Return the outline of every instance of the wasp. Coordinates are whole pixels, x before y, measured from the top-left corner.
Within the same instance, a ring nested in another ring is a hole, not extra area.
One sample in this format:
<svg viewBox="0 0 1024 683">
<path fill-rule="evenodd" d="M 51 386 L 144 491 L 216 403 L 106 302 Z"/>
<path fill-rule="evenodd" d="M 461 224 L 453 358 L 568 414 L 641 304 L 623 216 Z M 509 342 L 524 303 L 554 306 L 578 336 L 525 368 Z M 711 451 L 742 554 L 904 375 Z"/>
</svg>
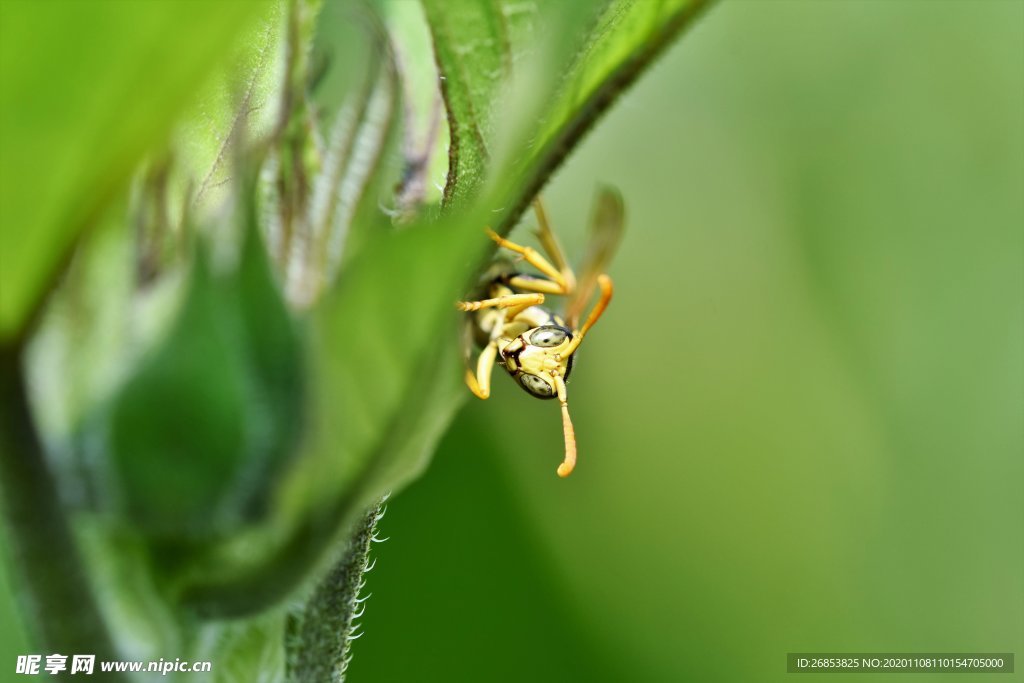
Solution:
<svg viewBox="0 0 1024 683">
<path fill-rule="evenodd" d="M 573 369 L 576 352 L 589 331 L 606 310 L 613 293 L 612 280 L 604 271 L 621 237 L 624 214 L 621 196 L 612 188 L 602 188 L 598 193 L 590 226 L 590 234 L 579 281 L 565 258 L 562 249 L 551 228 L 540 199 L 533 201 L 538 227 L 535 234 L 544 253 L 511 241 L 488 229 L 488 234 L 502 252 L 485 272 L 475 293 L 478 298 L 457 302 L 457 309 L 468 313 L 465 344 L 467 364 L 465 382 L 474 395 L 482 399 L 490 397 L 492 370 L 499 364 L 523 390 L 537 398 L 547 400 L 557 399 L 561 407 L 565 450 L 563 462 L 557 467 L 557 474 L 564 478 L 574 470 L 577 456 L 575 433 L 568 409 L 566 384 Z M 544 305 L 548 296 L 565 297 L 565 305 L 561 315 Z M 582 311 L 597 289 L 599 297 L 581 327 L 579 321 Z M 523 272 L 519 266 L 524 262 L 533 267 L 537 273 Z M 480 350 L 474 364 L 471 357 L 474 343 Z"/>
</svg>

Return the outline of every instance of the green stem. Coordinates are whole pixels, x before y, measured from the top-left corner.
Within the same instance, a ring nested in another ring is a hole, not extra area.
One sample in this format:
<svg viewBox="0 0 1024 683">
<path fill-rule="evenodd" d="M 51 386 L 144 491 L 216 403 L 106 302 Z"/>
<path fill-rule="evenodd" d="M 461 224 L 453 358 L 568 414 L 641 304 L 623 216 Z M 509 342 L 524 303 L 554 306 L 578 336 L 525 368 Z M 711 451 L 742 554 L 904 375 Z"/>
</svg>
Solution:
<svg viewBox="0 0 1024 683">
<path fill-rule="evenodd" d="M 302 607 L 292 612 L 288 617 L 285 643 L 289 683 L 343 683 L 348 665 L 355 618 L 361 613 L 362 605 L 359 594 L 364 584 L 364 575 L 367 570 L 370 548 L 382 510 L 379 503 L 353 529 L 352 537 L 338 562 L 331 569 Z"/>
<path fill-rule="evenodd" d="M 622 60 L 584 100 L 578 104 L 576 112 L 544 146 L 531 163 L 530 169 L 519 178 L 518 186 L 522 188 L 509 211 L 495 228 L 499 234 L 506 235 L 518 222 L 533 200 L 586 134 L 609 109 L 618 97 L 634 83 L 647 67 L 655 61 L 681 32 L 693 24 L 697 17 L 715 2 L 715 0 L 695 0 L 664 21 L 639 48 Z"/>
<path fill-rule="evenodd" d="M 22 612 L 28 623 L 32 642 L 49 653 L 74 654 L 95 654 L 99 660 L 115 659 L 115 651 L 98 608 L 70 527 L 61 507 L 56 484 L 46 464 L 30 410 L 26 385 L 22 370 L 22 346 L 0 347 L 0 403 L 5 407 L 0 413 L 0 508 L 3 514 L 9 558 L 13 566 Z M 112 676 L 111 680 L 124 680 L 119 676 Z"/>
</svg>

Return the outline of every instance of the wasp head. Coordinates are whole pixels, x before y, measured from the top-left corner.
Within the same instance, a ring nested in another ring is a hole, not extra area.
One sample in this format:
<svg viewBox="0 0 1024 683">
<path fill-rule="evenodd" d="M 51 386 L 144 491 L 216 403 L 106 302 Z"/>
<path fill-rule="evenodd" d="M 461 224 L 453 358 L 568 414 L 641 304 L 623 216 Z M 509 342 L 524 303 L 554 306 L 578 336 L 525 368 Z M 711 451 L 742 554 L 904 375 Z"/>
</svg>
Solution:
<svg viewBox="0 0 1024 683">
<path fill-rule="evenodd" d="M 506 369 L 517 381 L 521 387 L 533 396 L 543 399 L 552 399 L 558 395 L 556 378 L 567 380 L 573 366 L 573 357 L 577 344 L 573 344 L 573 334 L 568 328 L 557 325 L 546 325 L 530 329 L 514 339 L 500 351 Z"/>
</svg>

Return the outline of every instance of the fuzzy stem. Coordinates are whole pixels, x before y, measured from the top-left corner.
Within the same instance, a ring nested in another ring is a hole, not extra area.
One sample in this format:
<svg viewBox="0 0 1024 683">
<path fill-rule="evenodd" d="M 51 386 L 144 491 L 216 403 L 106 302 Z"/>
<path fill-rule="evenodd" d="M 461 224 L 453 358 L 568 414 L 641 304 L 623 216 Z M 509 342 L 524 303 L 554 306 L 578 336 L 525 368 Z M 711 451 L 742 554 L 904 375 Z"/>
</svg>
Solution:
<svg viewBox="0 0 1024 683">
<path fill-rule="evenodd" d="M 0 403 L 5 407 L 0 413 L 0 504 L 3 514 L 9 560 L 14 570 L 21 611 L 26 619 L 32 642 L 50 653 L 71 654 L 95 654 L 98 659 L 115 659 L 114 650 L 92 590 L 70 527 L 61 507 L 56 484 L 47 466 L 30 411 L 27 389 L 22 370 L 22 353 L 19 347 L 0 348 Z M 125 680 L 120 675 L 110 674 L 112 680 Z"/>
<path fill-rule="evenodd" d="M 366 598 L 359 599 L 359 594 L 364 585 L 364 575 L 367 570 L 370 550 L 378 521 L 382 515 L 383 500 L 366 514 L 354 528 L 350 541 L 340 558 L 331 568 L 304 604 L 290 613 L 287 618 L 286 643 L 287 680 L 291 683 L 343 683 L 350 657 L 350 651 L 355 619 L 362 613 L 362 603 Z"/>
</svg>

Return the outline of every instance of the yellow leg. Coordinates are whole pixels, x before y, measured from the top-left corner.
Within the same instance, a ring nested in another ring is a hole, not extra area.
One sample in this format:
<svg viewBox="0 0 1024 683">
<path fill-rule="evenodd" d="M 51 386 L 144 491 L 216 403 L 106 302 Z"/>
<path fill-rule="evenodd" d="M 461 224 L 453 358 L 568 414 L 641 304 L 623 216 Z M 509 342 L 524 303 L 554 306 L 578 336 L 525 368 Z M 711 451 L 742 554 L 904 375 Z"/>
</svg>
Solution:
<svg viewBox="0 0 1024 683">
<path fill-rule="evenodd" d="M 553 266 L 538 252 L 532 248 L 519 245 L 504 238 L 488 228 L 488 235 L 501 247 L 521 255 L 526 261 L 539 270 L 546 276 L 559 285 L 561 294 L 566 294 L 571 291 L 570 284 L 561 272 Z"/>
<path fill-rule="evenodd" d="M 602 274 L 597 277 L 597 282 L 600 292 L 599 298 L 580 331 L 579 337 L 583 337 L 587 332 L 597 321 L 606 309 L 610 302 L 613 295 L 613 284 L 611 278 L 606 274 Z"/>
<path fill-rule="evenodd" d="M 508 279 L 508 285 L 514 288 L 531 292 L 537 292 L 546 294 L 563 295 L 568 294 L 563 289 L 562 285 L 546 278 L 525 274 L 518 274 Z"/>
<path fill-rule="evenodd" d="M 474 301 L 461 301 L 456 303 L 458 310 L 469 312 L 489 308 L 509 309 L 506 319 L 511 319 L 531 306 L 542 304 L 544 300 L 544 293 L 525 293 L 502 296 L 496 298 Z"/>
<path fill-rule="evenodd" d="M 492 341 L 482 350 L 478 358 L 475 375 L 471 369 L 466 369 L 465 381 L 470 390 L 479 398 L 486 400 L 490 394 L 490 381 L 497 353 L 496 342 Z"/>
<path fill-rule="evenodd" d="M 609 188 L 602 188 L 597 194 L 594 211 L 592 215 L 587 248 L 581 266 L 574 295 L 568 299 L 565 309 L 565 318 L 571 327 L 576 327 L 585 307 L 598 283 L 598 276 L 605 271 L 622 237 L 624 224 L 624 209 L 621 196 L 615 191 Z"/>
<path fill-rule="evenodd" d="M 574 335 L 574 337 L 570 344 L 562 353 L 567 356 L 574 352 L 581 342 L 589 330 L 597 321 L 606 309 L 611 300 L 613 293 L 613 284 L 611 279 L 607 274 L 602 274 L 597 277 L 597 281 L 600 291 L 600 295 L 598 300 L 584 324 Z"/>
<path fill-rule="evenodd" d="M 548 257 L 561 274 L 566 284 L 566 294 L 570 293 L 575 289 L 576 277 L 570 266 L 558 241 L 551 228 L 541 199 L 537 197 L 533 202 L 533 206 L 538 223 L 538 229 L 535 234 Z"/>
</svg>

